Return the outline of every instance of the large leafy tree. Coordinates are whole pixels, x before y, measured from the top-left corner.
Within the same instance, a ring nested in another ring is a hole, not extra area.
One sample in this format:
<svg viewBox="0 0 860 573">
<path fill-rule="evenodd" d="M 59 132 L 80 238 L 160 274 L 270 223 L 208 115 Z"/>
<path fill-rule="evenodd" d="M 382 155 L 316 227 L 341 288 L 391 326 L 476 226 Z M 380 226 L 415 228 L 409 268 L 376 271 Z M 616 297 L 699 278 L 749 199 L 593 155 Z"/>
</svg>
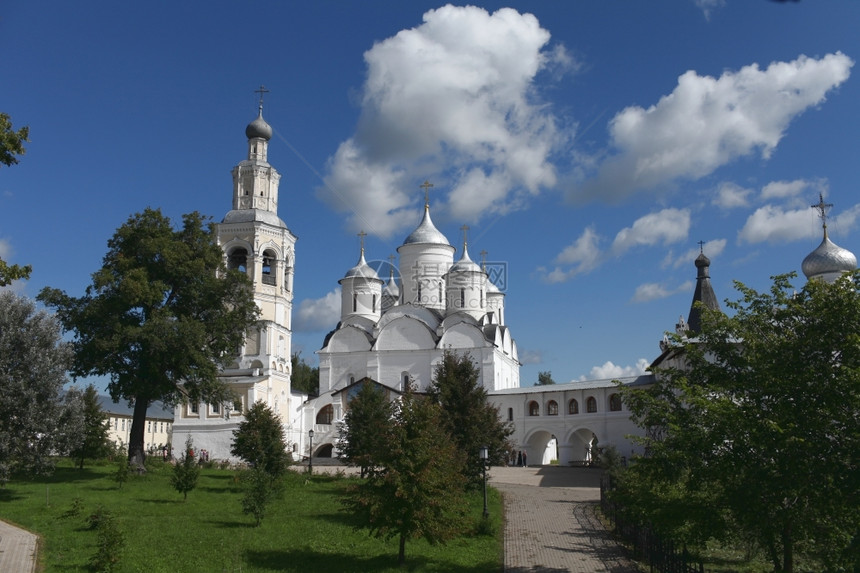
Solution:
<svg viewBox="0 0 860 573">
<path fill-rule="evenodd" d="M 392 420 L 393 408 L 381 386 L 365 381 L 349 402 L 347 411 L 339 428 L 339 457 L 350 465 L 360 467 L 361 477 L 378 467 L 386 446 L 386 432 Z"/>
<path fill-rule="evenodd" d="M 10 116 L 8 114 L 0 112 L 0 165 L 10 166 L 19 163 L 17 156 L 24 155 L 26 151 L 23 144 L 29 141 L 29 127 L 25 126 L 18 129 L 17 131 L 13 129 Z"/>
<path fill-rule="evenodd" d="M 83 297 L 72 297 L 57 289 L 44 288 L 38 298 L 55 309 L 63 327 L 74 334 L 75 361 L 71 371 L 75 376 L 110 375 L 108 390 L 114 400 L 127 399 L 134 407 L 128 459 L 139 468 L 143 466 L 146 409 L 156 400 L 171 404 L 186 400 L 227 401 L 232 398 L 230 391 L 218 377 L 219 370 L 232 360 L 248 328 L 257 320 L 258 310 L 254 302 L 248 277 L 242 272 L 225 269 L 222 252 L 216 241 L 214 226 L 198 213 L 184 214 L 182 228 L 174 229 L 170 220 L 158 210 L 148 209 L 129 218 L 110 239 L 102 268 L 93 274 L 91 283 Z"/>
<path fill-rule="evenodd" d="M 29 129 L 26 125 L 15 131 L 12 127 L 10 115 L 0 112 L 0 165 L 10 166 L 19 162 L 17 156 L 23 155 L 26 151 L 22 144 L 29 141 Z M 9 285 L 13 280 L 29 278 L 32 269 L 30 265 L 23 266 L 15 265 L 9 265 L 0 258 L 0 287 Z"/>
<path fill-rule="evenodd" d="M 446 349 L 441 362 L 436 367 L 434 379 L 429 391 L 430 395 L 441 407 L 445 414 L 442 421 L 444 427 L 451 435 L 457 448 L 465 454 L 466 460 L 463 471 L 469 483 L 473 485 L 481 485 L 483 478 L 483 460 L 479 458 L 481 446 L 488 446 L 490 463 L 494 465 L 502 465 L 509 449 L 508 438 L 513 432 L 512 424 L 500 420 L 498 408 L 488 402 L 486 389 L 479 383 L 479 371 L 468 353 L 461 355 Z"/>
<path fill-rule="evenodd" d="M 790 282 L 793 275 L 777 276 L 769 292 L 760 293 L 739 283 L 740 301 L 727 303 L 734 317 L 703 308 L 702 333 L 679 349 L 677 367 L 658 372 L 658 383 L 648 390 L 625 390 L 625 398 L 637 422 L 650 430 L 644 442 L 650 454 L 636 463 L 624 481 L 628 500 L 634 508 L 663 527 L 698 539 L 734 530 L 747 539 L 754 539 L 765 551 L 775 571 L 792 573 L 798 548 L 819 561 L 822 569 L 856 568 L 860 563 L 860 370 L 860 276 L 845 275 L 834 284 L 812 280 L 796 293 Z"/>
<path fill-rule="evenodd" d="M 0 292 L 0 483 L 5 483 L 13 471 L 34 474 L 48 473 L 53 469 L 52 455 L 64 448 L 66 432 L 63 426 L 67 419 L 61 393 L 72 358 L 71 346 L 61 340 L 60 328 L 55 318 L 43 311 L 36 311 L 33 301 L 9 291 Z"/>
<path fill-rule="evenodd" d="M 261 469 L 273 478 L 281 477 L 289 464 L 282 422 L 277 414 L 262 401 L 258 401 L 245 413 L 245 418 L 233 432 L 234 438 L 231 449 L 231 453 L 256 468 Z"/>
<path fill-rule="evenodd" d="M 344 501 L 345 508 L 356 516 L 359 526 L 369 529 L 373 535 L 387 539 L 397 538 L 399 542 L 399 564 L 405 563 L 405 548 L 408 540 L 422 538 L 433 544 L 446 542 L 461 532 L 465 522 L 464 479 L 460 470 L 462 459 L 450 436 L 443 428 L 443 413 L 438 404 L 407 389 L 400 401 L 396 402 L 392 420 L 383 433 L 385 445 L 379 460 L 379 469 L 370 473 L 369 477 L 349 489 Z"/>
<path fill-rule="evenodd" d="M 293 390 L 310 395 L 315 396 L 319 395 L 319 368 L 310 366 L 301 356 L 299 351 L 291 356 L 291 386 Z"/>
</svg>

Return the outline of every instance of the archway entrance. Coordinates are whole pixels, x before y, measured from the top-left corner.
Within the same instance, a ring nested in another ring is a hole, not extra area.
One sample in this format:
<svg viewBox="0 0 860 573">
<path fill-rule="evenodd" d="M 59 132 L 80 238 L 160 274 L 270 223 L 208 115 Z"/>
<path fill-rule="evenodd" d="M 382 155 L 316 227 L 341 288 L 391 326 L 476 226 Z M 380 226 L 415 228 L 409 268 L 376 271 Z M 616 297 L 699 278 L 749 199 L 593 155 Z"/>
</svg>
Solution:
<svg viewBox="0 0 860 573">
<path fill-rule="evenodd" d="M 597 452 L 599 442 L 596 433 L 587 428 L 582 428 L 572 433 L 564 444 L 560 445 L 560 465 L 588 466 L 597 462 Z"/>
</svg>

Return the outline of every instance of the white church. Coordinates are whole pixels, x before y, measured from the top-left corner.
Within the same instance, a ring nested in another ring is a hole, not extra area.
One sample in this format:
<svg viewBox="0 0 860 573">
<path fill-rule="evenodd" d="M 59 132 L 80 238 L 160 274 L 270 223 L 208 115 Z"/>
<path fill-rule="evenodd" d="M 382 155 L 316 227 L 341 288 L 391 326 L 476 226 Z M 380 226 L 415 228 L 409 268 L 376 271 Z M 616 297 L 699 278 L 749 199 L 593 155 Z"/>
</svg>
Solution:
<svg viewBox="0 0 860 573">
<path fill-rule="evenodd" d="M 179 448 L 190 435 L 197 451 L 206 450 L 210 459 L 237 460 L 229 453 L 234 431 L 249 406 L 262 400 L 280 416 L 295 460 L 336 457 L 337 428 L 353 392 L 366 380 L 381 385 L 393 399 L 409 382 L 425 392 L 446 349 L 469 355 L 480 371 L 480 380 L 503 419 L 513 423 L 515 431 L 511 438 L 515 450 L 525 453 L 528 464 L 577 464 L 589 462 L 597 447 L 614 447 L 624 458 L 642 452 L 627 436 L 642 432 L 632 422 L 615 384 L 646 386 L 654 382 L 653 374 L 609 380 L 593 380 L 545 386 L 520 387 L 518 348 L 505 319 L 505 295 L 491 280 L 484 265 L 472 261 L 464 232 L 462 252 L 455 262 L 456 249 L 432 222 L 426 184 L 423 220 L 398 248 L 398 261 L 384 281 L 366 261 L 363 236 L 357 264 L 339 281 L 342 295 L 340 320 L 319 348 L 319 396 L 311 396 L 291 391 L 291 320 L 296 238 L 277 214 L 280 175 L 266 157 L 273 129 L 263 120 L 261 98 L 258 117 L 247 126 L 248 156 L 233 169 L 232 208 L 216 228 L 227 266 L 245 271 L 251 278 L 262 320 L 248 335 L 237 359 L 221 375 L 238 396 L 233 403 L 177 405 L 171 442 Z M 824 199 L 814 206 L 825 220 L 822 244 L 803 261 L 802 270 L 808 279 L 834 280 L 843 272 L 856 269 L 856 256 L 831 242 L 827 235 Z M 710 281 L 710 261 L 702 252 L 696 260 L 697 282 L 688 319 L 680 318 L 675 330 L 680 333 L 697 332 L 701 323 L 697 300 L 714 310 L 720 307 Z M 678 361 L 678 352 L 664 336 L 652 369 Z"/>
</svg>

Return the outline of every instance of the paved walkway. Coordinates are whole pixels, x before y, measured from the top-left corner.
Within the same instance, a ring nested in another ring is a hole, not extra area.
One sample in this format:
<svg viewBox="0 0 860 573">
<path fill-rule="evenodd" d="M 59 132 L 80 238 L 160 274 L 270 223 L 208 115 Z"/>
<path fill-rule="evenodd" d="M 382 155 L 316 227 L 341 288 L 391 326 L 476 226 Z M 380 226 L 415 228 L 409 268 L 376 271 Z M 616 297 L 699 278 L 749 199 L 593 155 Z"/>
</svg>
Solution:
<svg viewBox="0 0 860 573">
<path fill-rule="evenodd" d="M 0 573 L 32 573 L 35 569 L 35 563 L 37 536 L 33 534 L 8 524 L 0 520 Z"/>
<path fill-rule="evenodd" d="M 504 571 L 508 573 L 554 573 L 558 572 L 591 573 L 639 573 L 636 564 L 626 557 L 623 549 L 613 539 L 596 516 L 599 499 L 599 472 L 584 468 L 542 467 L 501 467 L 491 469 L 489 482 L 503 494 L 506 519 L 505 532 Z"/>
</svg>

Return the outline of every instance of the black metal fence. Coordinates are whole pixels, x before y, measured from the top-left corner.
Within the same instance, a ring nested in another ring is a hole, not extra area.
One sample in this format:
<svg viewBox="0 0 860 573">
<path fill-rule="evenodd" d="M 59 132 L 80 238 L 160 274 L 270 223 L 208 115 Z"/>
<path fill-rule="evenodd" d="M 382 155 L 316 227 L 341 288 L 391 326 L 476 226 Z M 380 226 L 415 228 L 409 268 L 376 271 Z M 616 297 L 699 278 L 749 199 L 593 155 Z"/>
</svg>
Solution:
<svg viewBox="0 0 860 573">
<path fill-rule="evenodd" d="M 704 573 L 704 566 L 702 562 L 691 558 L 684 546 L 679 551 L 673 542 L 662 539 L 649 526 L 628 521 L 623 516 L 620 504 L 609 499 L 608 493 L 612 488 L 611 479 L 605 475 L 601 480 L 601 508 L 603 513 L 612 524 L 614 532 L 632 547 L 633 555 L 636 560 L 649 566 L 651 573 Z"/>
</svg>

